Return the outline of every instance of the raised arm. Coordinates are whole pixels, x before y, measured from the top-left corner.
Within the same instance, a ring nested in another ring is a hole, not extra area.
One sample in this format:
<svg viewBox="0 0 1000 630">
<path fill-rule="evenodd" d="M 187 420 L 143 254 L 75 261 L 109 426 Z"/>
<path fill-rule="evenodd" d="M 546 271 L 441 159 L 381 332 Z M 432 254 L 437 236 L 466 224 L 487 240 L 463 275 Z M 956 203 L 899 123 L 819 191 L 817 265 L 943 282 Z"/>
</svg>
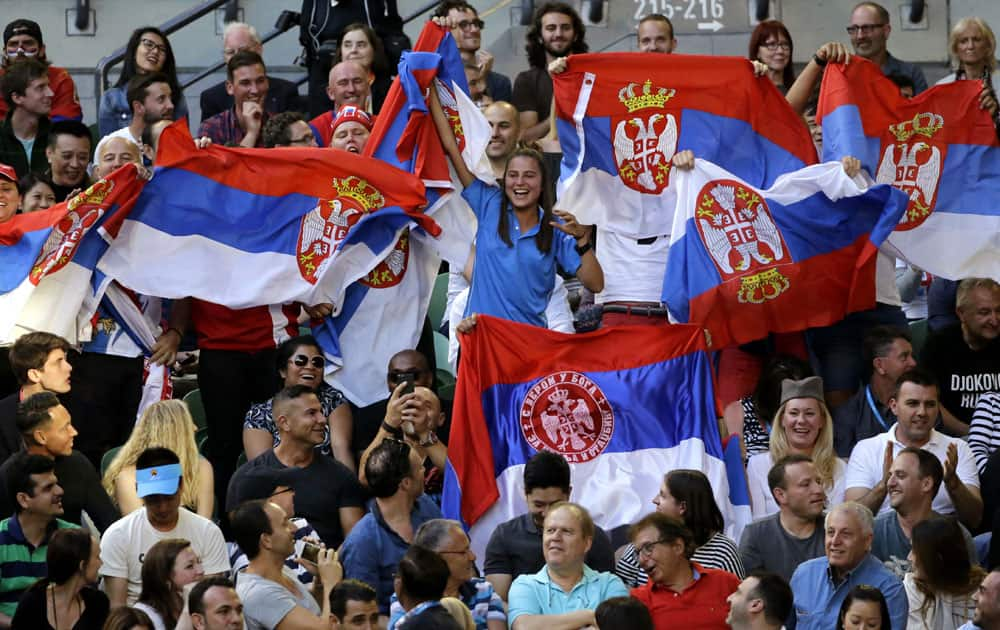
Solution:
<svg viewBox="0 0 1000 630">
<path fill-rule="evenodd" d="M 429 92 L 429 106 L 439 137 L 457 175 L 463 186 L 469 186 L 476 178 L 466 165 L 462 157 L 451 127 L 442 108 L 436 89 L 432 86 Z"/>
<path fill-rule="evenodd" d="M 795 81 L 786 94 L 786 99 L 794 111 L 800 115 L 804 114 L 808 102 L 815 86 L 822 76 L 823 70 L 828 62 L 843 63 L 848 64 L 850 56 L 845 46 L 838 42 L 828 42 L 819 48 Z"/>
</svg>

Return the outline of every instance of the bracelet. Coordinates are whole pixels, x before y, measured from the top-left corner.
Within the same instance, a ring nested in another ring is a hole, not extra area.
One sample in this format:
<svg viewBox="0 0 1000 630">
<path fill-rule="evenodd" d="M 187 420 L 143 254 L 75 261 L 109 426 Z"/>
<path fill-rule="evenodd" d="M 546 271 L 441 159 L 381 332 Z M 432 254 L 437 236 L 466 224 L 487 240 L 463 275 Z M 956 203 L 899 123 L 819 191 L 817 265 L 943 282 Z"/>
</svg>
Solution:
<svg viewBox="0 0 1000 630">
<path fill-rule="evenodd" d="M 381 427 L 385 431 L 395 438 L 401 440 L 404 436 L 402 429 L 399 427 L 394 427 L 387 422 L 388 421 L 383 420 Z"/>
<path fill-rule="evenodd" d="M 829 60 L 821 59 L 817 56 L 819 55 L 814 54 L 812 58 L 813 60 L 819 67 L 823 68 L 827 65 L 828 61 Z"/>
<path fill-rule="evenodd" d="M 177 332 L 179 339 L 183 339 L 184 335 L 177 327 L 172 326 L 167 328 L 167 330 L 163 333 L 165 334 L 171 331 Z"/>
<path fill-rule="evenodd" d="M 576 244 L 574 248 L 576 252 L 579 256 L 582 256 L 593 248 L 592 243 L 588 241 L 588 242 L 582 245 Z"/>
</svg>

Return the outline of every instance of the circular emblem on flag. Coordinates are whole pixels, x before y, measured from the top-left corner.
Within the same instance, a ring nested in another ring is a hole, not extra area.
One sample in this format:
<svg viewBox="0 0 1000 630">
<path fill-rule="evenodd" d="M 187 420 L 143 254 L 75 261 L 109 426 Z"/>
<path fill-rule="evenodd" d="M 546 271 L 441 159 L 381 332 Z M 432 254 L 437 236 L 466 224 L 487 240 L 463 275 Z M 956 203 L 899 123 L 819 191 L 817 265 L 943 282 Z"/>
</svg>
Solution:
<svg viewBox="0 0 1000 630">
<path fill-rule="evenodd" d="M 53 228 L 29 273 L 29 281 L 36 285 L 47 275 L 53 274 L 63 268 L 72 259 L 86 232 L 101 219 L 106 210 L 105 201 L 114 188 L 114 181 L 101 179 L 69 201 L 66 206 L 67 212 Z"/>
<path fill-rule="evenodd" d="M 604 451 L 613 435 L 614 425 L 613 411 L 607 398 L 597 384 L 583 374 L 572 371 L 562 371 L 542 378 L 529 389 L 520 409 L 520 427 L 525 438 L 535 451 L 548 450 L 561 454 L 571 463 L 580 463 L 592 460 Z"/>
</svg>

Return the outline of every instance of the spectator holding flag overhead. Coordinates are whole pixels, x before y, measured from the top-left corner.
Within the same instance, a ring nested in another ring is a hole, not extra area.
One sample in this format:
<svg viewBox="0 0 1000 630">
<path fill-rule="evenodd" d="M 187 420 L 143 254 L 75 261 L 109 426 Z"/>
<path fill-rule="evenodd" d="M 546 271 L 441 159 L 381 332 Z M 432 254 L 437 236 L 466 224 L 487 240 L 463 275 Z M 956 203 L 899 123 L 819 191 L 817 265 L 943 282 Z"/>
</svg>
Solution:
<svg viewBox="0 0 1000 630">
<path fill-rule="evenodd" d="M 431 90 L 430 106 L 439 134 L 460 181 L 465 188 L 463 195 L 478 219 L 476 262 L 466 314 L 483 313 L 538 326 L 546 326 L 545 311 L 554 283 L 557 262 L 565 270 L 576 275 L 587 289 L 599 293 L 603 288 L 603 272 L 594 254 L 589 227 L 580 225 L 571 213 L 553 209 L 548 175 L 540 152 L 530 148 L 517 149 L 510 156 L 504 173 L 502 190 L 479 181 L 465 164 L 435 91 Z M 509 282 L 516 277 L 520 282 Z"/>
</svg>

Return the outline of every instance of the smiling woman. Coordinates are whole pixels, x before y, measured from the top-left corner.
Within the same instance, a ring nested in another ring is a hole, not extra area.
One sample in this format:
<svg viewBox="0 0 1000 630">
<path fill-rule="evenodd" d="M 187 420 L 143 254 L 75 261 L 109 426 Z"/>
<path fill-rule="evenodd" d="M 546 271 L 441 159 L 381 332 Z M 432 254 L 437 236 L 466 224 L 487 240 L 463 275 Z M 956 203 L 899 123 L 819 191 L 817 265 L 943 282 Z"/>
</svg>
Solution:
<svg viewBox="0 0 1000 630">
<path fill-rule="evenodd" d="M 331 455 L 335 449 L 338 460 L 343 456 L 342 449 L 331 447 L 330 424 L 350 426 L 352 421 L 350 406 L 341 392 L 325 383 L 324 378 L 325 359 L 322 350 L 312 336 L 301 336 L 290 339 L 278 347 L 276 356 L 277 372 L 282 381 L 282 388 L 303 385 L 314 389 L 319 399 L 323 416 L 328 419 L 323 442 L 315 447 L 323 454 Z M 280 441 L 278 429 L 273 417 L 273 399 L 252 406 L 246 416 L 243 432 L 244 450 L 249 461 L 265 451 L 277 446 Z M 353 461 L 341 462 L 353 469 Z M 346 453 L 350 452 L 348 443 Z"/>
<path fill-rule="evenodd" d="M 135 75 L 156 72 L 163 73 L 167 78 L 175 108 L 174 115 L 175 120 L 188 115 L 187 105 L 177 78 L 176 63 L 170 43 L 165 34 L 156 27 L 146 26 L 134 30 L 127 44 L 122 71 L 114 86 L 102 95 L 99 108 L 99 132 L 102 137 L 129 125 L 132 117 L 131 105 L 128 101 L 126 93 L 128 83 Z"/>
<path fill-rule="evenodd" d="M 774 418 L 769 444 L 769 451 L 751 457 L 747 466 L 747 474 L 750 490 L 753 519 L 760 518 L 778 512 L 778 507 L 770 491 L 767 480 L 767 475 L 773 464 L 789 454 L 797 453 L 811 457 L 825 488 L 830 506 L 844 501 L 846 465 L 837 457 L 833 447 L 833 424 L 832 417 L 824 401 L 822 379 L 814 376 L 798 381 L 787 379 L 783 380 L 780 406 Z"/>
</svg>

